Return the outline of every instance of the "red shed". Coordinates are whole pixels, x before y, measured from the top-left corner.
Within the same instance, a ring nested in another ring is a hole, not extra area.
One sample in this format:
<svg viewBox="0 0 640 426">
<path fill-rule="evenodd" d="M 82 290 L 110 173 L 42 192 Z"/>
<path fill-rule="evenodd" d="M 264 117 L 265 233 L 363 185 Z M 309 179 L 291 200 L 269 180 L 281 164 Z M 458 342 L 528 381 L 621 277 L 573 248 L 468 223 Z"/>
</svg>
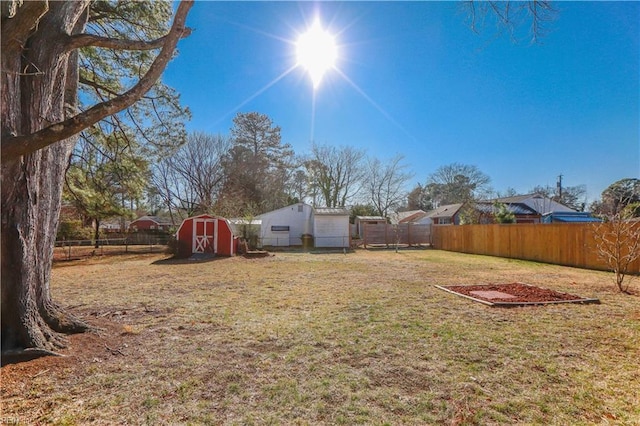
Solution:
<svg viewBox="0 0 640 426">
<path fill-rule="evenodd" d="M 237 248 L 237 239 L 233 234 L 231 227 L 226 219 L 205 214 L 188 218 L 183 221 L 176 234 L 178 242 L 178 256 L 183 257 L 187 257 L 197 253 L 209 253 L 224 256 L 232 256 L 236 254 Z"/>
</svg>

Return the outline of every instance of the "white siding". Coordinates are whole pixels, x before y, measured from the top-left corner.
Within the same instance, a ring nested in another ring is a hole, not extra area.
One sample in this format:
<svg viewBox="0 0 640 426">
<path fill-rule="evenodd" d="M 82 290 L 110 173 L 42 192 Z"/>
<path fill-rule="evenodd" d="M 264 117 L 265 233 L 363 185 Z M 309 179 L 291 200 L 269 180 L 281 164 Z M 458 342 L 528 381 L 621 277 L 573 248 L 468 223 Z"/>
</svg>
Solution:
<svg viewBox="0 0 640 426">
<path fill-rule="evenodd" d="M 314 215 L 314 231 L 315 247 L 329 247 L 336 248 L 349 247 L 349 216 L 323 215 Z"/>
<path fill-rule="evenodd" d="M 311 234 L 313 229 L 311 224 L 312 216 L 312 208 L 310 205 L 299 203 L 257 216 L 261 221 L 261 232 L 260 237 L 263 246 L 293 246 L 302 245 L 301 238 L 302 234 Z M 274 226 L 279 227 L 288 226 L 290 231 L 271 231 Z"/>
</svg>

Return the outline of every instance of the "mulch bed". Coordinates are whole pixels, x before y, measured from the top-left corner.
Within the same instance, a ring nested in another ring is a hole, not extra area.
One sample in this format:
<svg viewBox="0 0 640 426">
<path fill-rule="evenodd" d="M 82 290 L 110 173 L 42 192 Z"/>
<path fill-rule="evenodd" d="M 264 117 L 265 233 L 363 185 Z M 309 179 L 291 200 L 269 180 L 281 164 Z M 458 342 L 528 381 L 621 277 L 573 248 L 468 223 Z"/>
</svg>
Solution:
<svg viewBox="0 0 640 426">
<path fill-rule="evenodd" d="M 435 286 L 441 289 L 479 302 L 493 306 L 516 306 L 546 304 L 563 303 L 599 303 L 599 299 L 586 298 L 572 294 L 560 292 L 518 282 L 503 284 L 469 285 Z"/>
</svg>

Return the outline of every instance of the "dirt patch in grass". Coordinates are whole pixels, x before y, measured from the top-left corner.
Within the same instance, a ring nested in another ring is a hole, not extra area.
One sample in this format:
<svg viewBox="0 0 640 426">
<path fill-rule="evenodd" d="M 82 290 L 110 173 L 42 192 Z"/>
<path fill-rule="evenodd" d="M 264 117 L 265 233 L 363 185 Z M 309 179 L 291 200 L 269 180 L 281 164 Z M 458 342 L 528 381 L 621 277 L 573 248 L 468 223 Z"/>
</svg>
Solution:
<svg viewBox="0 0 640 426">
<path fill-rule="evenodd" d="M 359 250 L 345 254 L 280 253 L 263 259 L 228 258 L 209 262 L 173 263 L 158 255 L 134 255 L 69 262 L 53 267 L 52 297 L 103 331 L 70 336 L 65 358 L 48 357 L 0 369 L 3 420 L 26 424 L 318 424 L 640 424 L 638 352 L 640 345 L 640 311 L 637 298 L 616 293 L 610 274 L 542 264 L 428 250 L 395 251 Z M 531 309 L 495 309 L 452 296 L 434 287 L 438 283 L 478 284 L 498 280 L 505 282 L 530 280 L 554 291 L 598 297 L 601 305 L 549 305 Z"/>
<path fill-rule="evenodd" d="M 438 287 L 456 294 L 466 296 L 474 300 L 484 301 L 497 306 L 526 305 L 552 303 L 594 303 L 599 301 L 593 298 L 586 298 L 572 294 L 522 283 L 507 283 L 505 284 L 469 285 L 459 286 L 438 286 Z"/>
</svg>

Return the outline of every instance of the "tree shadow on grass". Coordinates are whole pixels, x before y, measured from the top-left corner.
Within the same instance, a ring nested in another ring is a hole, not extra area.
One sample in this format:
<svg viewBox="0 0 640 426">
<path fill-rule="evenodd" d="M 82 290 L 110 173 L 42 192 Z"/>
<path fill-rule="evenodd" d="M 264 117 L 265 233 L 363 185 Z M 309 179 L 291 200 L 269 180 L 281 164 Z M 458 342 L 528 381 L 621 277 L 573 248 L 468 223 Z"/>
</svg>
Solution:
<svg viewBox="0 0 640 426">
<path fill-rule="evenodd" d="M 215 256 L 215 254 L 206 254 L 201 256 L 193 256 L 186 258 L 173 256 L 169 258 L 157 260 L 151 263 L 154 265 L 176 265 L 183 264 L 206 263 L 221 260 L 227 259 L 227 257 L 223 257 Z"/>
</svg>

